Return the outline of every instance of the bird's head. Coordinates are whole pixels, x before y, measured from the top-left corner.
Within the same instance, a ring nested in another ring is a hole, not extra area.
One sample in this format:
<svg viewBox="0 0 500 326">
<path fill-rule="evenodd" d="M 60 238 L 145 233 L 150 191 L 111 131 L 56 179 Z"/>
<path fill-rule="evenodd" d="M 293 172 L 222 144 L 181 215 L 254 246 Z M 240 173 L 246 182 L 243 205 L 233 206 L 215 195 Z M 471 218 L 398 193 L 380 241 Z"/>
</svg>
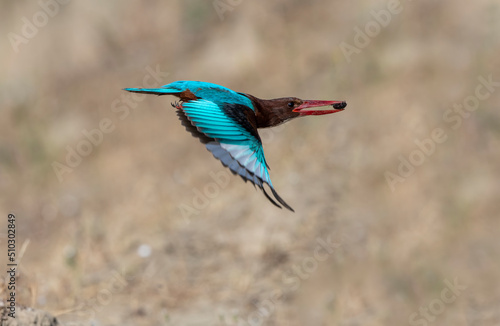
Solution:
<svg viewBox="0 0 500 326">
<path fill-rule="evenodd" d="M 344 109 L 347 105 L 345 101 L 334 101 L 312 100 L 304 100 L 294 97 L 289 97 L 285 98 L 281 98 L 272 100 L 272 109 L 271 109 L 275 116 L 273 120 L 277 119 L 282 120 L 278 123 L 281 123 L 297 117 L 312 115 L 322 115 L 334 113 L 345 110 Z M 329 106 L 333 108 L 324 108 Z"/>
<path fill-rule="evenodd" d="M 344 110 L 347 105 L 345 101 L 334 101 L 312 100 L 304 100 L 294 97 L 289 97 L 266 100 L 262 100 L 250 95 L 244 94 L 248 97 L 256 104 L 257 110 L 257 124 L 258 128 L 275 126 L 294 118 L 311 115 L 322 115 L 334 113 Z M 318 109 L 321 107 L 326 107 L 331 105 L 331 108 Z"/>
<path fill-rule="evenodd" d="M 298 116 L 315 115 L 321 115 L 335 113 L 344 110 L 347 105 L 345 101 L 334 101 L 312 100 L 304 100 L 297 98 L 291 97 L 279 99 L 280 104 L 279 108 L 285 112 L 289 112 L 298 113 Z M 334 109 L 312 109 L 314 108 L 325 107 L 327 106 L 332 106 Z"/>
</svg>

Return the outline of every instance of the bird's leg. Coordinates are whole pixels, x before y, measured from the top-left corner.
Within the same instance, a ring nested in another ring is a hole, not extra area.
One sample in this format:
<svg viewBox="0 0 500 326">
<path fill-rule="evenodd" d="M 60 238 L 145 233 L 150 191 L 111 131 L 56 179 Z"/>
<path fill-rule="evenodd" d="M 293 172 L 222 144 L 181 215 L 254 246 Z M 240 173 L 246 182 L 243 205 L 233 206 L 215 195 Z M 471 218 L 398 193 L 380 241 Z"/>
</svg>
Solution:
<svg viewBox="0 0 500 326">
<path fill-rule="evenodd" d="M 182 103 L 177 101 L 173 103 L 171 103 L 172 107 L 176 108 L 177 109 L 182 109 Z"/>
</svg>

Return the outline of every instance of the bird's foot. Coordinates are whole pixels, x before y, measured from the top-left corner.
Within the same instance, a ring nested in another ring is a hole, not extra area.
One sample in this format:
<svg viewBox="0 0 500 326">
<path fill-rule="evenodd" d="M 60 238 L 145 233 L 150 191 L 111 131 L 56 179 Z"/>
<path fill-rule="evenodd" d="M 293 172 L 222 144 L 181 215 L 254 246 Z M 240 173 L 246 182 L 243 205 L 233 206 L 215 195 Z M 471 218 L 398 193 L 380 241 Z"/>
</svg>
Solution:
<svg viewBox="0 0 500 326">
<path fill-rule="evenodd" d="M 175 101 L 177 102 L 171 103 L 172 107 L 176 108 L 177 109 L 182 109 L 182 104 L 183 103 L 179 102 Z"/>
</svg>

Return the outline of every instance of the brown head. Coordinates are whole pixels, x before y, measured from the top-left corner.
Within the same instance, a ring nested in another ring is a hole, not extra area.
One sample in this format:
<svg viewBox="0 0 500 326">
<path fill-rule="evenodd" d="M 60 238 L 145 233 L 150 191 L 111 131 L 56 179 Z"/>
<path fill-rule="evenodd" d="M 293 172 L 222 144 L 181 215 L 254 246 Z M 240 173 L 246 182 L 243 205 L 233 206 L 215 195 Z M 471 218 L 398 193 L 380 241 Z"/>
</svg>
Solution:
<svg viewBox="0 0 500 326">
<path fill-rule="evenodd" d="M 323 115 L 343 111 L 347 104 L 345 101 L 332 101 L 310 100 L 304 100 L 294 97 L 290 97 L 265 100 L 260 99 L 248 94 L 243 94 L 251 99 L 254 104 L 257 123 L 257 128 L 273 127 L 297 117 L 311 115 Z M 319 110 L 314 108 L 323 107 L 332 105 L 333 109 L 327 109 Z"/>
</svg>

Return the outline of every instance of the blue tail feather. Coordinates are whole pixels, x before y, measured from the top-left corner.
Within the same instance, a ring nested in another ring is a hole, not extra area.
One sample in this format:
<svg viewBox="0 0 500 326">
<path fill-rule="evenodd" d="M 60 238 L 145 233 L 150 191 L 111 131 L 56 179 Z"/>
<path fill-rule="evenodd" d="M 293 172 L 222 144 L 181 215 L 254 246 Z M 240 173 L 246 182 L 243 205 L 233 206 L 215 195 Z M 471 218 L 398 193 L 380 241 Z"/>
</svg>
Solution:
<svg viewBox="0 0 500 326">
<path fill-rule="evenodd" d="M 181 90 L 172 88 L 125 88 L 123 89 L 130 92 L 141 93 L 145 93 L 161 95 L 176 94 L 182 92 Z"/>
</svg>

